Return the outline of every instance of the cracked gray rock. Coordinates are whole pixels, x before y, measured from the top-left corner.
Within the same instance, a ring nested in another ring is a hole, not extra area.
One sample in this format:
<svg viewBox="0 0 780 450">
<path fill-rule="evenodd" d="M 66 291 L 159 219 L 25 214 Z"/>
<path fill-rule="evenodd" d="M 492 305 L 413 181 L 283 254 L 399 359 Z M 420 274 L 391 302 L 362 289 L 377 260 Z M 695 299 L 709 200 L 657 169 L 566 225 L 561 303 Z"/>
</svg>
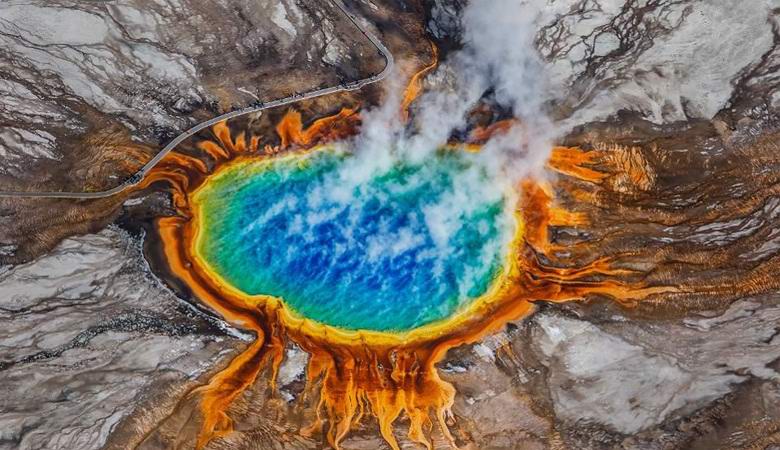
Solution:
<svg viewBox="0 0 780 450">
<path fill-rule="evenodd" d="M 558 0 L 547 2 L 539 19 L 536 40 L 537 47 L 547 64 L 544 69 L 550 93 L 542 94 L 551 98 L 553 116 L 564 133 L 576 126 L 615 117 L 621 111 L 628 111 L 657 125 L 694 119 L 710 119 L 750 97 L 754 116 L 772 115 L 776 120 L 780 99 L 776 66 L 780 57 L 778 19 L 775 2 L 767 0 L 740 3 L 738 8 L 729 0 L 694 1 L 684 0 L 630 0 L 622 2 L 595 0 Z M 464 0 L 434 0 L 428 29 L 434 37 L 447 41 L 458 40 L 462 29 L 459 16 L 465 4 Z"/>
<path fill-rule="evenodd" d="M 740 383 L 754 376 L 769 381 L 780 381 L 780 375 L 767 365 L 780 358 L 780 342 L 775 331 L 780 318 L 778 297 L 736 301 L 724 314 L 712 318 L 692 317 L 678 323 L 638 323 L 616 316 L 602 325 L 550 313 L 537 315 L 532 320 L 537 340 L 534 344 L 550 374 L 548 382 L 556 414 L 559 419 L 574 426 L 578 423 L 594 421 L 622 434 L 633 434 L 662 423 L 671 416 L 686 416 L 730 392 Z"/>
<path fill-rule="evenodd" d="M 0 449 L 100 449 L 114 426 L 131 412 L 139 400 L 171 385 L 180 385 L 197 378 L 221 359 L 232 355 L 237 341 L 226 336 L 217 323 L 186 305 L 152 277 L 143 261 L 137 240 L 112 227 L 98 234 L 66 240 L 51 253 L 32 263 L 3 269 L 0 273 L 0 415 Z"/>
</svg>

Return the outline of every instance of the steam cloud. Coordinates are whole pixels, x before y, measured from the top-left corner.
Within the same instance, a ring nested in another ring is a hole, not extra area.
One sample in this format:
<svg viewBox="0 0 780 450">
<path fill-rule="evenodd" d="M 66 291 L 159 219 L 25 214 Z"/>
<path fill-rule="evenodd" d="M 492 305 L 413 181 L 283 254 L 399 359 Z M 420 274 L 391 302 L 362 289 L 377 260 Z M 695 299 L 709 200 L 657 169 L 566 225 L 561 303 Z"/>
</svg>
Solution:
<svg viewBox="0 0 780 450">
<path fill-rule="evenodd" d="M 500 224 L 502 249 L 506 249 L 514 234 L 515 224 L 513 213 L 517 183 L 523 178 L 540 170 L 547 158 L 553 129 L 542 111 L 545 90 L 541 61 L 534 46 L 535 22 L 542 11 L 543 0 L 472 0 L 463 13 L 463 48 L 448 57 L 431 77 L 434 82 L 414 104 L 412 124 L 403 123 L 399 116 L 405 80 L 391 80 L 382 106 L 364 113 L 361 133 L 347 144 L 352 155 L 325 184 L 327 188 L 309 192 L 307 201 L 313 210 L 326 209 L 331 212 L 351 208 L 360 208 L 366 198 L 377 198 L 370 190 L 368 181 L 400 164 L 421 164 L 430 163 L 432 154 L 445 145 L 452 134 L 466 125 L 468 114 L 490 89 L 499 104 L 513 113 L 520 122 L 506 133 L 490 140 L 480 152 L 466 154 L 472 165 L 468 172 L 460 176 L 450 192 L 433 203 L 421 206 L 424 219 L 411 235 L 408 229 L 401 238 L 391 233 L 371 239 L 370 245 L 355 242 L 349 245 L 364 246 L 367 258 L 398 253 L 400 241 L 405 249 L 425 241 L 420 235 L 431 236 L 436 244 L 432 252 L 425 252 L 437 262 L 447 261 L 447 256 L 457 253 L 453 239 L 477 206 L 492 203 L 504 198 L 509 206 Z M 482 260 L 473 262 L 477 267 L 489 265 L 497 253 L 485 251 Z M 351 236 L 354 230 L 344 229 L 343 234 Z M 462 293 L 470 286 L 461 286 Z"/>
<path fill-rule="evenodd" d="M 354 187 L 402 162 L 421 162 L 446 143 L 454 131 L 464 128 L 469 113 L 490 89 L 498 105 L 510 110 L 519 123 L 506 133 L 493 137 L 478 154 L 469 155 L 477 168 L 487 174 L 489 182 L 480 177 L 468 177 L 457 184 L 451 198 L 488 199 L 515 194 L 518 181 L 532 174 L 539 175 L 548 157 L 554 132 L 551 122 L 544 113 L 543 105 L 549 96 L 543 73 L 543 63 L 534 45 L 536 22 L 544 12 L 544 0 L 470 0 L 461 17 L 463 32 L 461 49 L 451 54 L 430 77 L 433 81 L 424 94 L 415 101 L 413 110 L 414 124 L 401 123 L 398 113 L 405 81 L 395 79 L 388 84 L 388 93 L 382 106 L 365 114 L 362 132 L 353 142 L 355 157 L 343 167 L 337 189 L 345 202 L 355 192 Z M 447 205 L 430 205 L 427 224 L 434 229 L 458 230 L 457 220 L 467 215 L 469 205 L 449 200 Z"/>
<path fill-rule="evenodd" d="M 477 162 L 489 170 L 497 183 L 514 182 L 530 174 L 539 172 L 547 158 L 554 129 L 543 111 L 543 104 L 548 96 L 544 82 L 542 61 L 534 46 L 535 22 L 543 12 L 544 0 L 471 0 L 462 15 L 463 33 L 463 48 L 449 56 L 431 77 L 436 81 L 414 104 L 414 123 L 410 126 L 401 122 L 398 116 L 404 83 L 397 79 L 390 81 L 384 105 L 365 114 L 362 132 L 353 143 L 357 157 L 343 172 L 343 180 L 347 185 L 361 182 L 401 161 L 420 161 L 445 144 L 454 131 L 464 128 L 469 113 L 491 88 L 498 104 L 511 110 L 520 123 L 507 133 L 491 139 L 483 149 Z"/>
</svg>

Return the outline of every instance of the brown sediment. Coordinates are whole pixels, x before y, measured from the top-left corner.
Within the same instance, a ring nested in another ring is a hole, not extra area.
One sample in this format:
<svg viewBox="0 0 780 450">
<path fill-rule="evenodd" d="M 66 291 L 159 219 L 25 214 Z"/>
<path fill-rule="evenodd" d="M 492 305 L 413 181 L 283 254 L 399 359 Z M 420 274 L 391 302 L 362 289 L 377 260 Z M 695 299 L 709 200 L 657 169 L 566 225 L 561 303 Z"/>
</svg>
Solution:
<svg viewBox="0 0 780 450">
<path fill-rule="evenodd" d="M 74 235 L 96 232 L 103 228 L 116 218 L 122 204 L 129 196 L 130 192 L 123 192 L 111 197 L 85 200 L 42 198 L 0 198 L 0 245 L 12 244 L 16 250 L 10 255 L 0 254 L 0 264 L 19 264 L 32 259 L 52 249 L 65 238 Z M 132 141 L 128 132 L 121 127 L 108 125 L 81 138 L 79 150 L 82 154 L 83 164 L 73 167 L 65 166 L 64 171 L 84 182 L 80 189 L 87 191 L 100 191 L 114 186 L 117 180 L 122 181 L 140 169 L 153 155 L 152 149 Z M 33 184 L 22 188 L 32 191 L 43 189 L 44 184 Z M 13 186 L 11 190 L 23 187 Z"/>
<path fill-rule="evenodd" d="M 99 191 L 113 187 L 116 183 L 108 174 L 121 176 L 137 172 L 152 156 L 153 152 L 150 147 L 132 142 L 128 130 L 114 124 L 82 138 L 79 150 L 81 164 L 70 169 L 84 180 L 83 191 Z"/>
<path fill-rule="evenodd" d="M 697 310 L 725 308 L 732 301 L 741 297 L 769 292 L 780 287 L 776 274 L 780 269 L 776 240 L 776 206 L 780 183 L 777 133 L 770 133 L 737 145 L 717 141 L 693 127 L 687 134 L 646 140 L 642 145 L 590 144 L 592 150 L 578 155 L 567 150 L 555 150 L 549 168 L 566 175 L 556 181 L 564 203 L 586 213 L 592 225 L 586 227 L 589 238 L 568 249 L 563 262 L 586 261 L 600 254 L 609 254 L 619 259 L 621 267 L 639 270 L 632 279 L 641 279 L 652 285 L 672 285 L 678 287 L 676 292 L 650 298 L 637 304 L 629 313 L 653 318 L 678 317 Z M 678 151 L 675 147 L 692 148 L 708 148 L 709 152 Z M 588 170 L 574 169 L 561 163 L 574 161 Z"/>
<path fill-rule="evenodd" d="M 595 295 L 607 296 L 627 305 L 654 294 L 670 292 L 673 288 L 652 286 L 638 280 L 627 281 L 635 271 L 615 266 L 613 258 L 603 257 L 586 264 L 562 265 L 553 254 L 562 247 L 552 242 L 549 229 L 556 227 L 580 228 L 589 223 L 585 213 L 568 211 L 556 204 L 553 186 L 528 178 L 519 187 L 520 197 L 516 210 L 518 232 L 509 255 L 506 272 L 499 277 L 487 295 L 449 319 L 402 333 L 343 330 L 312 322 L 288 309 L 282 300 L 271 296 L 248 296 L 235 289 L 201 263 L 194 246 L 197 235 L 198 207 L 190 194 L 208 178 L 203 165 L 174 153 L 150 173 L 142 188 L 163 180 L 170 184 L 179 216 L 160 219 L 158 227 L 170 271 L 187 285 L 195 296 L 233 325 L 255 332 L 256 341 L 204 386 L 191 394 L 199 398 L 200 430 L 195 446 L 202 449 L 210 440 L 230 432 L 233 424 L 225 412 L 234 399 L 253 383 L 265 366 L 275 374 L 283 358 L 284 343 L 289 339 L 310 354 L 307 373 L 308 392 L 320 387 L 315 420 L 305 432 L 317 433 L 327 421 L 326 440 L 335 449 L 350 431 L 368 415 L 377 419 L 380 434 L 394 450 L 399 448 L 392 426 L 403 414 L 409 424 L 408 438 L 430 449 L 434 427 L 455 447 L 448 425 L 455 394 L 455 387 L 440 378 L 436 365 L 452 347 L 475 342 L 532 311 L 535 300 L 558 302 L 581 299 Z M 250 137 L 248 146 L 245 132 L 233 137 L 225 123 L 213 127 L 214 142 L 198 145 L 219 164 L 238 158 L 268 158 L 280 151 L 307 151 L 327 142 L 343 139 L 356 130 L 360 120 L 357 112 L 345 108 L 339 114 L 316 121 L 304 129 L 300 113 L 289 111 L 275 128 L 282 144 L 276 149 L 260 151 L 257 136 Z M 593 153 L 574 148 L 556 148 L 549 164 L 557 170 L 590 182 L 600 182 L 607 177 L 589 166 L 596 161 Z"/>
</svg>

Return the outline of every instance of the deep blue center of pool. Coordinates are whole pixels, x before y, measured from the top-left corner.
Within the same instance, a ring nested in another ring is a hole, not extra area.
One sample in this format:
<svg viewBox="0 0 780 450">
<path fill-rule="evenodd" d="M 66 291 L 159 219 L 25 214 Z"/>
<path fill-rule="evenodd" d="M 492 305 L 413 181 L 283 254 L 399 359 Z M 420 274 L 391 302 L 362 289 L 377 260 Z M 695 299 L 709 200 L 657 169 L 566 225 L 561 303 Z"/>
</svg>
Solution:
<svg viewBox="0 0 780 450">
<path fill-rule="evenodd" d="M 338 328 L 383 331 L 404 331 L 447 318 L 485 293 L 501 271 L 514 225 L 507 214 L 504 195 L 492 185 L 487 173 L 463 152 L 441 151 L 415 163 L 397 162 L 362 179 L 346 176 L 348 170 L 358 170 L 360 165 L 347 165 L 353 157 L 333 150 L 318 150 L 307 155 L 236 162 L 218 171 L 196 194 L 200 231 L 196 250 L 208 267 L 237 289 L 249 295 L 261 294 L 279 297 L 298 315 Z"/>
</svg>

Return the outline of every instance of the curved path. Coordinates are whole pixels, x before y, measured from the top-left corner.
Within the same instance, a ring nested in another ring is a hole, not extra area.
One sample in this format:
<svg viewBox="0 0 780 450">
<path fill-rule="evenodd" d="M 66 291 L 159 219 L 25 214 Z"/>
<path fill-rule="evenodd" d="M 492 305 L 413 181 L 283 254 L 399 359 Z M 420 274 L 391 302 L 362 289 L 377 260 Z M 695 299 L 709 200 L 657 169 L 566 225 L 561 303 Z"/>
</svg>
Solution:
<svg viewBox="0 0 780 450">
<path fill-rule="evenodd" d="M 329 0 L 338 7 L 372 44 L 385 59 L 386 63 L 384 69 L 379 73 L 363 79 L 341 84 L 337 86 L 322 88 L 304 93 L 299 93 L 283 98 L 226 113 L 196 125 L 182 133 L 170 142 L 138 171 L 123 183 L 109 190 L 94 192 L 77 192 L 43 191 L 35 192 L 13 191 L 0 191 L 0 197 L 59 198 L 91 199 L 108 197 L 124 191 L 139 183 L 154 166 L 182 142 L 200 131 L 222 121 L 271 108 L 282 106 L 301 101 L 339 92 L 356 90 L 386 78 L 394 66 L 394 58 L 388 49 L 383 45 L 379 39 L 361 25 L 357 19 L 340 0 Z"/>
</svg>

